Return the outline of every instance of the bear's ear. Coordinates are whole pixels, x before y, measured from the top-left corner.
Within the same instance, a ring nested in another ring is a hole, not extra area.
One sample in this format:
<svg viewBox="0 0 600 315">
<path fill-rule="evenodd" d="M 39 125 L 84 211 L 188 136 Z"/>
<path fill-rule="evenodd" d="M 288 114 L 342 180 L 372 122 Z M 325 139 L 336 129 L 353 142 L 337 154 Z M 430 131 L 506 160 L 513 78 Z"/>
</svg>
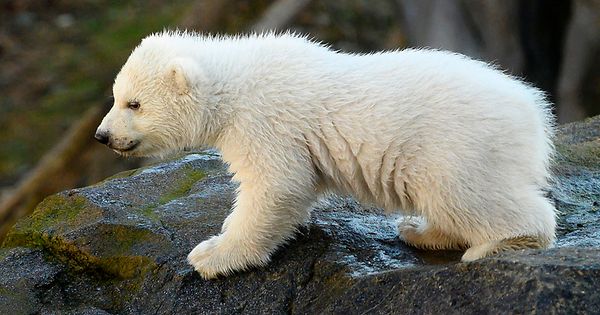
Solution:
<svg viewBox="0 0 600 315">
<path fill-rule="evenodd" d="M 201 77 L 200 70 L 198 66 L 193 60 L 184 58 L 175 58 L 171 63 L 168 68 L 168 72 L 167 74 L 168 80 L 172 85 L 177 93 L 177 94 L 182 95 L 188 94 L 194 85 L 196 85 Z"/>
</svg>

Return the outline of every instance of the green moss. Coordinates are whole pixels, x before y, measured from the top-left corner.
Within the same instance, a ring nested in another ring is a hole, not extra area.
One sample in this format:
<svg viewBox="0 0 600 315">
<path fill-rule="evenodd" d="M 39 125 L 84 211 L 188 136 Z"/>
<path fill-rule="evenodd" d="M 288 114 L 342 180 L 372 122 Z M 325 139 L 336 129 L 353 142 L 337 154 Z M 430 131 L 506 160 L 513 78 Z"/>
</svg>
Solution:
<svg viewBox="0 0 600 315">
<path fill-rule="evenodd" d="M 586 142 L 574 144 L 557 144 L 556 148 L 559 154 L 557 159 L 575 164 L 587 167 L 594 168 L 600 168 L 600 143 L 590 141 Z"/>
<path fill-rule="evenodd" d="M 39 205 L 31 216 L 20 221 L 9 233 L 3 243 L 3 247 L 17 247 L 42 248 L 53 257 L 69 266 L 75 270 L 97 271 L 102 274 L 107 274 L 122 278 L 130 278 L 146 272 L 155 266 L 154 262 L 150 258 L 131 254 L 133 247 L 138 244 L 145 244 L 151 242 L 151 231 L 125 226 L 111 226 L 110 233 L 111 244 L 104 249 L 102 255 L 96 255 L 88 252 L 85 248 L 86 244 L 93 242 L 93 240 L 77 239 L 84 244 L 78 245 L 72 241 L 64 238 L 70 229 L 80 227 L 84 221 L 88 223 L 93 222 L 96 215 L 93 206 L 89 205 L 86 199 L 80 196 L 73 196 L 67 197 L 59 194 L 47 198 Z"/>
<path fill-rule="evenodd" d="M 161 196 L 159 200 L 159 204 L 162 205 L 167 203 L 173 200 L 184 196 L 189 192 L 193 185 L 201 179 L 205 177 L 204 172 L 198 170 L 191 167 L 187 167 L 184 172 L 185 172 L 184 176 L 173 184 L 173 188 L 166 193 Z"/>
<path fill-rule="evenodd" d="M 5 258 L 6 258 L 9 252 L 9 250 L 4 248 L 0 248 L 0 261 L 1 261 Z"/>
<path fill-rule="evenodd" d="M 155 210 L 157 207 L 156 203 L 144 206 L 133 209 L 136 213 L 137 213 L 155 222 L 159 220 L 159 216 L 156 214 Z"/>
<path fill-rule="evenodd" d="M 134 242 L 135 235 L 131 236 L 132 240 L 124 241 L 122 245 L 119 240 L 115 240 L 114 244 L 117 251 L 122 251 L 124 255 L 106 256 L 99 257 L 91 254 L 85 251 L 81 248 L 59 236 L 47 233 L 39 233 L 36 232 L 27 234 L 13 234 L 9 243 L 15 246 L 34 247 L 43 248 L 50 256 L 67 265 L 74 271 L 89 271 L 101 274 L 113 276 L 124 279 L 134 277 L 145 273 L 155 266 L 154 262 L 148 257 L 131 255 L 126 255 L 125 249 L 130 248 Z"/>
<path fill-rule="evenodd" d="M 84 217 L 89 220 L 90 214 L 89 210 L 84 216 L 83 211 L 90 208 L 90 206 L 85 198 L 80 196 L 75 196 L 67 197 L 63 194 L 58 194 L 47 197 L 39 204 L 31 215 L 19 221 L 8 234 L 4 244 L 10 243 L 11 235 L 16 234 L 38 233 L 49 229 L 65 231 L 70 228 L 77 227 Z"/>
<path fill-rule="evenodd" d="M 103 218 L 103 210 L 92 204 L 83 196 L 61 193 L 47 198 L 40 203 L 32 215 L 18 222 L 8 234 L 3 245 L 5 247 L 16 247 L 43 248 L 46 253 L 69 266 L 75 271 L 96 271 L 100 274 L 113 276 L 122 279 L 131 278 L 147 272 L 155 267 L 154 259 L 134 253 L 149 246 L 160 248 L 165 246 L 162 239 L 149 230 L 126 225 L 102 224 L 98 225 L 91 234 L 86 234 L 69 238 L 73 231 L 80 229 L 82 225 L 91 224 Z M 134 210 L 147 218 L 159 220 L 154 211 L 156 207 L 172 200 L 187 195 L 195 183 L 206 176 L 203 172 L 189 166 L 182 169 L 168 191 L 158 199 L 157 203 L 140 207 Z M 132 170 L 117 175 L 122 177 L 135 175 L 140 170 Z M 104 241 L 97 241 L 100 237 Z"/>
<path fill-rule="evenodd" d="M 142 232 L 133 230 L 126 233 L 115 233 L 116 237 L 111 242 L 113 254 L 107 252 L 107 255 L 97 256 L 86 251 L 83 246 L 79 246 L 57 234 L 51 234 L 46 232 L 12 233 L 5 242 L 5 246 L 20 246 L 34 248 L 42 248 L 52 257 L 65 264 L 75 271 L 86 271 L 96 272 L 100 274 L 114 276 L 123 279 L 135 277 L 148 271 L 155 267 L 155 263 L 148 257 L 136 255 L 131 255 L 130 250 L 134 245 L 149 239 L 149 232 L 145 231 Z"/>
<path fill-rule="evenodd" d="M 110 257 L 119 257 L 128 256 L 135 251 L 136 246 L 151 244 L 155 242 L 155 235 L 151 231 L 130 226 L 118 225 L 110 226 L 109 234 L 107 235 L 110 239 L 110 245 L 102 249 L 102 255 Z"/>
<path fill-rule="evenodd" d="M 205 173 L 199 170 L 196 170 L 190 167 L 187 167 L 184 172 L 184 176 L 173 184 L 174 187 L 160 197 L 157 203 L 153 203 L 134 209 L 135 212 L 154 221 L 160 220 L 155 211 L 156 208 L 178 198 L 185 196 L 190 190 L 195 183 L 205 177 Z"/>
<path fill-rule="evenodd" d="M 158 202 L 145 205 L 131 209 L 135 212 L 154 221 L 158 221 L 159 217 L 155 212 L 156 208 L 178 198 L 185 196 L 190 190 L 194 184 L 206 176 L 204 172 L 188 166 L 184 168 L 182 177 L 174 182 L 171 189 L 159 197 Z M 122 178 L 130 177 L 138 174 L 149 167 L 143 167 L 145 168 L 140 168 L 121 172 L 109 177 L 95 185 L 101 185 L 111 180 Z"/>
<path fill-rule="evenodd" d="M 14 290 L 10 290 L 4 287 L 0 286 L 0 296 L 10 296 L 14 294 Z"/>
</svg>

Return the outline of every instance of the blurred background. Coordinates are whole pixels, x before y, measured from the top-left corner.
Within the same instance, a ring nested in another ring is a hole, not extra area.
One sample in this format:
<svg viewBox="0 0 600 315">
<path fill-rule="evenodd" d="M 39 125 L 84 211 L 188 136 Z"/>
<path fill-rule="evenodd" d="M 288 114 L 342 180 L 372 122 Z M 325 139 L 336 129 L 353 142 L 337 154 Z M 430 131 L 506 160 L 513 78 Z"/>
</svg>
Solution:
<svg viewBox="0 0 600 315">
<path fill-rule="evenodd" d="M 8 227 L 18 218 L 29 213 L 43 197 L 58 191 L 92 184 L 118 172 L 137 167 L 149 161 L 123 159 L 93 140 L 93 132 L 110 105 L 109 99 L 113 79 L 131 51 L 145 35 L 167 28 L 191 29 L 203 32 L 236 33 L 269 29 L 293 29 L 347 52 L 360 52 L 407 47 L 427 47 L 453 50 L 497 65 L 545 90 L 556 105 L 554 109 L 560 124 L 600 113 L 600 0 L 263 0 L 146 1 L 0 0 L 0 241 Z"/>
</svg>

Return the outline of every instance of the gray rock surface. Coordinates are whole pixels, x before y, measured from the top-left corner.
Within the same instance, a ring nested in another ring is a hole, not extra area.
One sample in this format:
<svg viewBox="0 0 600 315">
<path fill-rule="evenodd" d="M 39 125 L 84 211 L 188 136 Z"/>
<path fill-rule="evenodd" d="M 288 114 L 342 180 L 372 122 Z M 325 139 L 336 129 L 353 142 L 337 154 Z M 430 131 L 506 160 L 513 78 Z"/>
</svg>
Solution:
<svg viewBox="0 0 600 315">
<path fill-rule="evenodd" d="M 227 278 L 209 281 L 202 280 L 185 261 L 187 253 L 199 242 L 217 233 L 231 206 L 235 186 L 215 153 L 193 154 L 171 162 L 118 174 L 94 186 L 62 192 L 43 201 L 32 215 L 16 224 L 0 249 L 0 314 L 61 313 L 84 314 L 207 314 L 220 313 L 277 314 L 281 313 L 398 314 L 599 313 L 600 307 L 600 117 L 596 117 L 583 122 L 561 126 L 557 140 L 556 182 L 550 194 L 560 210 L 557 248 L 506 253 L 471 263 L 459 263 L 461 252 L 420 251 L 406 246 L 398 240 L 394 225 L 396 217 L 384 215 L 376 209 L 362 207 L 350 198 L 332 197 L 316 205 L 311 221 L 292 242 L 277 252 L 267 267 L 239 273 Z"/>
</svg>

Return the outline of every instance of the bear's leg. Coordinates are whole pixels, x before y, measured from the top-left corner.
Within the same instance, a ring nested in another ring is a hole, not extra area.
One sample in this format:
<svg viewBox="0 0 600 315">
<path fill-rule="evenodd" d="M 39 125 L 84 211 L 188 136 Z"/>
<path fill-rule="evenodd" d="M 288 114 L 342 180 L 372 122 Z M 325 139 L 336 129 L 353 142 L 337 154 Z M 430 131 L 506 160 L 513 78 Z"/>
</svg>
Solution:
<svg viewBox="0 0 600 315">
<path fill-rule="evenodd" d="M 470 246 L 463 255 L 461 260 L 467 262 L 493 255 L 500 252 L 512 250 L 546 248 L 552 246 L 555 238 L 555 209 L 554 204 L 543 195 L 544 194 L 536 189 L 530 190 L 523 188 L 509 193 L 512 200 L 518 204 L 517 210 L 513 211 L 517 215 L 507 216 L 503 222 L 497 219 L 492 222 L 489 222 L 488 226 L 501 230 L 510 231 L 509 235 L 500 235 L 494 236 L 493 229 L 487 232 L 488 240 L 479 240 L 470 242 Z M 519 217 L 519 221 L 515 222 L 512 218 Z M 505 209 L 511 205 L 507 203 Z"/>
<path fill-rule="evenodd" d="M 428 225 L 425 219 L 421 217 L 409 216 L 401 218 L 398 223 L 399 236 L 402 241 L 411 246 L 423 249 L 431 249 L 440 250 L 444 249 L 449 250 L 455 250 L 467 248 L 466 243 L 449 236 L 443 232 Z"/>
<path fill-rule="evenodd" d="M 236 173 L 235 178 L 241 183 L 232 213 L 225 220 L 221 234 L 213 237 L 197 245 L 188 256 L 188 261 L 203 278 L 208 279 L 257 266 L 265 265 L 269 262 L 271 254 L 280 246 L 294 237 L 297 228 L 308 220 L 310 207 L 315 199 L 314 175 L 309 159 L 299 159 L 291 164 L 292 149 L 288 149 L 289 154 L 281 165 L 272 160 L 266 161 L 268 157 L 275 157 L 267 154 L 254 160 L 264 162 L 251 165 L 259 169 L 251 169 L 248 164 L 238 168 L 235 163 L 230 163 Z"/>
<path fill-rule="evenodd" d="M 232 212 L 225 221 L 222 233 L 201 243 L 192 250 L 188 256 L 189 263 L 206 279 L 214 278 L 219 275 L 227 275 L 239 270 L 244 270 L 250 267 L 266 265 L 269 261 L 272 253 L 281 245 L 293 237 L 299 225 L 303 224 L 309 217 L 309 207 L 311 202 L 296 200 L 292 200 L 284 195 L 276 196 L 277 200 L 264 200 L 263 198 L 271 195 L 264 192 L 242 188 L 238 197 L 237 203 Z"/>
<path fill-rule="evenodd" d="M 505 251 L 511 250 L 528 249 L 534 249 L 545 248 L 548 246 L 548 242 L 538 237 L 532 236 L 520 236 L 518 237 L 508 238 L 496 241 L 492 241 L 482 244 L 473 246 L 467 249 L 460 260 L 466 262 L 474 261 L 486 257 Z"/>
</svg>

